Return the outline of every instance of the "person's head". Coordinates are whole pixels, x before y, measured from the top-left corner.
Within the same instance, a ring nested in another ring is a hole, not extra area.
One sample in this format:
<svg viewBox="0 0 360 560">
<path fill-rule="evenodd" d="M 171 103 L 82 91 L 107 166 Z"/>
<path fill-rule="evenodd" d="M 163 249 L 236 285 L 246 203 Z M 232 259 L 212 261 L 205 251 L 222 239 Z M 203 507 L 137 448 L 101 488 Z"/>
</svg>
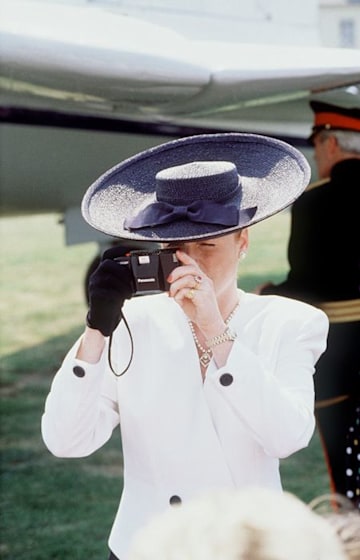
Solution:
<svg viewBox="0 0 360 560">
<path fill-rule="evenodd" d="M 309 507 L 319 515 L 325 518 L 337 534 L 341 542 L 346 555 L 347 560 L 360 560 L 360 513 L 355 507 L 353 503 L 344 496 L 337 494 L 324 494 L 316 498 L 310 502 Z"/>
<path fill-rule="evenodd" d="M 173 508 L 165 513 L 156 517 L 142 530 L 136 536 L 129 556 L 130 560 L 327 560 L 346 560 L 340 541 L 330 525 L 293 495 L 265 489 L 250 488 L 245 490 L 215 492 Z"/>
<path fill-rule="evenodd" d="M 314 147 L 314 155 L 319 177 L 320 179 L 329 177 L 333 166 L 343 160 L 353 158 L 360 158 L 360 108 L 345 108 L 320 102 L 313 101 L 310 105 L 314 112 L 314 124 L 309 141 Z"/>
<path fill-rule="evenodd" d="M 257 135 L 233 133 L 192 136 L 169 142 L 143 152 L 115 166 L 99 178 L 86 192 L 82 204 L 82 212 L 86 221 L 95 228 L 112 236 L 132 240 L 165 243 L 183 243 L 198 242 L 235 233 L 271 216 L 290 205 L 306 189 L 310 176 L 310 168 L 304 156 L 292 146 L 278 140 Z M 248 234 L 242 233 L 242 241 Z"/>
<path fill-rule="evenodd" d="M 183 242 L 178 242 L 169 245 L 175 246 L 186 253 L 195 260 L 203 272 L 213 281 L 215 291 L 218 296 L 227 291 L 232 284 L 236 283 L 239 261 L 246 255 L 249 242 L 248 229 L 244 228 L 233 233 L 218 237 L 201 239 L 197 241 Z"/>
<path fill-rule="evenodd" d="M 356 511 L 348 511 L 344 512 L 329 514 L 326 519 L 334 529 L 343 545 L 348 560 L 360 560 L 360 514 Z"/>
</svg>

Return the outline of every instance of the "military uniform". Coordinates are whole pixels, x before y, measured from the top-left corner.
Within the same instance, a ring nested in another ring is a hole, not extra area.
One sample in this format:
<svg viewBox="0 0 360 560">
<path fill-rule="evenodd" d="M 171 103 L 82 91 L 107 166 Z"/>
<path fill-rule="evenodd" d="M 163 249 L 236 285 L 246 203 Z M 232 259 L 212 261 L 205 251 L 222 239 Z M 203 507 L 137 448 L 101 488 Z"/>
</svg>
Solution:
<svg viewBox="0 0 360 560">
<path fill-rule="evenodd" d="M 262 294 L 279 294 L 309 302 L 323 309 L 329 317 L 330 325 L 327 350 L 317 363 L 315 382 L 318 425 L 331 478 L 333 490 L 345 495 L 360 504 L 359 458 L 360 448 L 360 423 L 360 273 L 359 236 L 360 186 L 360 159 L 342 160 L 332 168 L 330 179 L 309 185 L 308 190 L 293 204 L 291 231 L 288 252 L 290 271 L 286 280 L 281 284 L 264 288 Z"/>
</svg>

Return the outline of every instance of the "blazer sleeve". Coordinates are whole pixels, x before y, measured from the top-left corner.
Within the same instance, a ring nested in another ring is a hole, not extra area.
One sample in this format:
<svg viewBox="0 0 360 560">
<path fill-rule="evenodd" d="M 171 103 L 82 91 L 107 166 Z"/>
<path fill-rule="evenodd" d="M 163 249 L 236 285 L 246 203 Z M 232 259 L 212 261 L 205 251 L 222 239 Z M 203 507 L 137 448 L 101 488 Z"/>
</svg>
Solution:
<svg viewBox="0 0 360 560">
<path fill-rule="evenodd" d="M 216 411 L 224 405 L 224 401 L 231 407 L 235 416 L 270 456 L 280 458 L 286 457 L 309 444 L 315 426 L 314 411 L 314 394 L 313 375 L 316 362 L 325 349 L 328 329 L 328 320 L 323 312 L 301 303 L 295 303 L 307 308 L 307 318 L 297 317 L 295 313 L 279 326 L 272 322 L 264 328 L 255 345 L 239 338 L 234 343 L 226 365 L 212 372 L 207 376 L 205 387 L 209 407 L 213 412 L 213 418 L 222 418 Z"/>
<path fill-rule="evenodd" d="M 78 340 L 65 358 L 59 370 L 55 376 L 45 404 L 45 409 L 42 419 L 41 427 L 44 443 L 55 456 L 62 457 L 83 457 L 89 455 L 98 449 L 108 441 L 114 428 L 119 424 L 119 413 L 116 398 L 115 377 L 108 371 L 107 360 L 107 349 L 105 349 L 100 361 L 96 364 L 90 364 L 75 358 L 79 344 Z"/>
</svg>

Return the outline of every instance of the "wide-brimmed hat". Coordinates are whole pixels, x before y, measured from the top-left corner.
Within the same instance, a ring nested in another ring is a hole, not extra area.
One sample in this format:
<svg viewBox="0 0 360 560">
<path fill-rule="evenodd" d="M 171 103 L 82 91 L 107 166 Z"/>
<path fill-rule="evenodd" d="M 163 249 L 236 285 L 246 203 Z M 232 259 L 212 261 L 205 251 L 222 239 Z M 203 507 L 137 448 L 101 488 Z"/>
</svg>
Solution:
<svg viewBox="0 0 360 560">
<path fill-rule="evenodd" d="M 360 107 L 352 107 L 350 108 L 337 106 L 335 105 L 319 101 L 311 101 L 310 106 L 314 113 L 314 124 L 312 128 L 312 132 L 308 140 L 312 145 L 315 135 L 322 130 L 342 130 L 356 132 L 360 132 Z"/>
<path fill-rule="evenodd" d="M 220 236 L 254 224 L 269 217 L 287 207 L 300 195 L 307 185 L 310 177 L 310 168 L 304 156 L 296 149 L 284 142 L 259 135 L 236 133 L 222 133 L 192 136 L 169 142 L 144 151 L 116 165 L 101 176 L 89 187 L 82 201 L 82 214 L 86 221 L 94 228 L 112 236 L 125 239 L 162 242 L 194 240 L 199 238 Z"/>
</svg>

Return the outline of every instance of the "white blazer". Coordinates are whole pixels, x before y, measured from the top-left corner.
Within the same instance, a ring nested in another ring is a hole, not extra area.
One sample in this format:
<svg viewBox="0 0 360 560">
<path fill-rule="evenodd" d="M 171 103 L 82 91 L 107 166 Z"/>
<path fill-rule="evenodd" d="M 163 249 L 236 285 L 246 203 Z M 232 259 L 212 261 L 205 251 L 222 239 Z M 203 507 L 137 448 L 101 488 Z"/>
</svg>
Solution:
<svg viewBox="0 0 360 560">
<path fill-rule="evenodd" d="M 165 294 L 134 298 L 125 304 L 124 311 L 133 337 L 134 353 L 130 367 L 122 377 L 116 378 L 109 368 L 106 349 L 99 364 L 92 365 L 75 359 L 79 341 L 69 352 L 55 378 L 48 396 L 42 421 L 42 431 L 44 442 L 53 454 L 60 457 L 79 457 L 89 455 L 108 441 L 115 427 L 120 424 L 124 459 L 124 489 L 109 540 L 110 549 L 122 560 L 126 560 L 128 548 L 133 536 L 155 513 L 216 488 L 238 488 L 251 485 L 280 489 L 279 460 L 306 446 L 315 430 L 313 377 L 314 365 L 326 346 L 328 320 L 323 312 L 304 303 L 276 296 L 258 296 L 240 291 L 240 304 L 230 324 L 238 335 L 225 366 L 218 369 L 211 362 L 203 382 L 197 352 L 186 316 L 176 302 Z M 130 338 L 123 321 L 113 336 L 112 364 L 119 373 L 126 367 L 130 356 Z"/>
</svg>

